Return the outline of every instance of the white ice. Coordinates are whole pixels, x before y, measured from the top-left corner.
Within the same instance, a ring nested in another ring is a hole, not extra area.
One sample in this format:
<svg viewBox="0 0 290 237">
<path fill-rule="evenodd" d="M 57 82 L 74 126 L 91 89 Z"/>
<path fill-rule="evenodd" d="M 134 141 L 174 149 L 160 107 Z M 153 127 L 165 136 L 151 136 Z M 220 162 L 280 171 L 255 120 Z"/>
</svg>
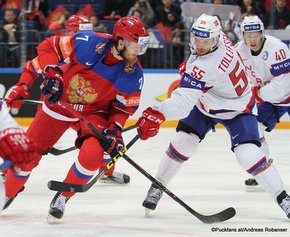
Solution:
<svg viewBox="0 0 290 237">
<path fill-rule="evenodd" d="M 150 185 L 150 181 L 124 160 L 119 159 L 116 170 L 128 173 L 132 177 L 129 185 L 120 185 L 96 184 L 88 192 L 77 194 L 67 203 L 64 217 L 57 224 L 49 225 L 46 220 L 49 204 L 55 193 L 47 189 L 47 181 L 52 180 L 63 180 L 70 166 L 77 156 L 77 150 L 60 156 L 48 155 L 44 156 L 39 166 L 35 169 L 26 185 L 26 189 L 18 196 L 7 210 L 3 211 L 0 217 L 0 237 L 30 237 L 34 236 L 73 237 L 181 237 L 189 236 L 194 237 L 225 236 L 289 236 L 290 228 L 290 220 L 286 218 L 285 214 L 269 195 L 264 192 L 254 193 L 246 193 L 244 187 L 244 180 L 250 177 L 239 166 L 230 150 L 229 137 L 224 129 L 219 129 L 214 133 L 209 133 L 205 140 L 201 143 L 197 154 L 189 160 L 175 178 L 169 183 L 168 188 L 194 210 L 203 214 L 212 214 L 220 211 L 228 207 L 234 207 L 237 212 L 236 216 L 225 222 L 217 224 L 204 224 L 173 199 L 164 194 L 156 210 L 152 213 L 150 218 L 144 218 L 144 210 L 141 204 Z M 158 136 L 147 141 L 138 141 L 126 154 L 154 177 L 162 154 L 167 147 L 171 138 L 174 133 L 174 129 L 162 128 Z M 275 130 L 267 135 L 271 156 L 285 183 L 285 188 L 290 191 L 290 181 L 289 130 Z M 64 149 L 73 145 L 75 134 L 70 129 L 55 146 L 59 149 Z M 135 135 L 135 131 L 125 132 L 124 137 L 127 142 Z M 285 229 L 285 232 L 270 232 L 266 230 L 276 228 Z M 234 230 L 239 231 L 239 228 L 248 228 L 245 232 L 228 232 Z M 255 229 L 262 231 L 258 233 Z"/>
</svg>

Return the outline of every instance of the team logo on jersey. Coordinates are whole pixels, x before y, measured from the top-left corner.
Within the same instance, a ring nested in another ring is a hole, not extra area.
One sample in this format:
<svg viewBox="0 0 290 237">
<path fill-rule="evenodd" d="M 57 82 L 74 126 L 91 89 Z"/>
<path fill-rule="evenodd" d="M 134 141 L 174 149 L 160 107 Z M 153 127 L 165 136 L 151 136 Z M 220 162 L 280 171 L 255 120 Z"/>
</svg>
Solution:
<svg viewBox="0 0 290 237">
<path fill-rule="evenodd" d="M 126 65 L 124 69 L 124 70 L 126 73 L 130 73 L 130 74 L 135 72 L 135 68 L 134 64 L 132 64 L 126 63 Z"/>
<path fill-rule="evenodd" d="M 76 104 L 76 103 L 83 104 L 87 104 L 92 102 L 96 99 L 98 95 L 95 90 L 92 86 L 90 81 L 84 80 L 86 79 L 82 76 L 78 74 L 77 74 L 72 77 L 72 78 L 69 83 L 68 89 L 67 90 L 68 98 L 70 102 Z"/>
<path fill-rule="evenodd" d="M 192 88 L 200 90 L 203 90 L 205 86 L 205 82 L 201 81 L 199 81 L 199 80 L 195 78 L 190 76 L 189 74 L 185 73 L 184 73 L 183 77 L 181 79 L 180 85 L 181 87 Z"/>
<path fill-rule="evenodd" d="M 265 51 L 262 56 L 263 61 L 264 60 L 267 60 L 269 56 L 269 55 L 268 51 Z"/>
<path fill-rule="evenodd" d="M 98 43 L 96 46 L 96 50 L 95 51 L 99 53 L 97 54 L 101 54 L 102 53 L 104 49 L 106 44 L 104 43 Z"/>
</svg>

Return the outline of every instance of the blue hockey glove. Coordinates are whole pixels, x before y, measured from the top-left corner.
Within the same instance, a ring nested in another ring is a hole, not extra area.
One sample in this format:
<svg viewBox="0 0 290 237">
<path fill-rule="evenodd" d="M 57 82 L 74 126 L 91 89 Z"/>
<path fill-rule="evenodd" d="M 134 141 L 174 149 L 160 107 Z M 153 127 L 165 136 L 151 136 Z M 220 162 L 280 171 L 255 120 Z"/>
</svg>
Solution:
<svg viewBox="0 0 290 237">
<path fill-rule="evenodd" d="M 49 104 L 53 104 L 60 100 L 63 93 L 63 73 L 59 67 L 55 66 L 48 66 L 45 68 L 45 72 L 44 74 L 46 78 L 40 86 L 41 92 L 48 100 Z"/>
<path fill-rule="evenodd" d="M 116 124 L 114 123 L 112 123 L 108 128 L 104 129 L 103 134 L 106 137 L 107 141 L 108 142 L 105 142 L 101 141 L 101 144 L 105 152 L 107 152 L 111 157 L 115 157 L 118 153 L 120 151 L 121 151 L 124 146 L 124 142 L 121 134 L 122 132 L 121 128 Z"/>
</svg>

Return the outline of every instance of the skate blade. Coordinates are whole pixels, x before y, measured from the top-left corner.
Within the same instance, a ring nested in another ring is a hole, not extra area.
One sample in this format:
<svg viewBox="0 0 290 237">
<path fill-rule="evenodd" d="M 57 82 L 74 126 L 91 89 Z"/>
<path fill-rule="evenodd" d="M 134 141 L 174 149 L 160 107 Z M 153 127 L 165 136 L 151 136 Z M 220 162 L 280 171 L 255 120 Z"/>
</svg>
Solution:
<svg viewBox="0 0 290 237">
<path fill-rule="evenodd" d="M 104 184 L 113 184 L 122 185 L 126 183 L 122 182 L 119 182 L 109 178 L 101 178 L 103 179 L 99 179 L 98 182 Z"/>
<path fill-rule="evenodd" d="M 262 187 L 259 185 L 257 186 L 246 186 L 245 190 L 247 191 L 245 192 L 263 192 L 264 191 Z"/>
<path fill-rule="evenodd" d="M 152 210 L 147 208 L 145 208 L 145 217 L 147 218 L 151 216 L 150 213 L 151 215 Z"/>
<path fill-rule="evenodd" d="M 58 219 L 50 214 L 48 214 L 47 218 L 47 222 L 50 224 L 56 224 Z"/>
</svg>

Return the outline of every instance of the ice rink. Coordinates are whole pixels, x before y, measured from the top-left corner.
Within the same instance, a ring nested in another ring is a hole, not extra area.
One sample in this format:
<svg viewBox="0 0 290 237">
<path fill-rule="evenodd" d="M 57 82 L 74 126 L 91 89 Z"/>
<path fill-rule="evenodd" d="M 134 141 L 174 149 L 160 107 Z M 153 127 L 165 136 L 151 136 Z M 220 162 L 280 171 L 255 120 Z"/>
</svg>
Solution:
<svg viewBox="0 0 290 237">
<path fill-rule="evenodd" d="M 217 224 L 204 224 L 171 198 L 164 194 L 156 210 L 152 213 L 150 218 L 144 218 L 144 210 L 141 204 L 150 185 L 150 181 L 124 160 L 120 159 L 117 163 L 117 171 L 125 172 L 131 176 L 131 182 L 127 185 L 112 185 L 96 183 L 88 192 L 77 194 L 67 203 L 64 217 L 57 224 L 49 225 L 46 220 L 49 204 L 55 193 L 47 189 L 47 181 L 52 180 L 63 180 L 69 168 L 77 155 L 77 150 L 60 156 L 45 155 L 40 164 L 33 172 L 24 192 L 19 195 L 7 210 L 3 211 L 0 217 L 0 237 L 26 237 L 39 236 L 68 237 L 176 237 L 243 236 L 290 236 L 290 221 L 269 195 L 264 192 L 254 193 L 246 193 L 244 187 L 244 180 L 249 177 L 236 162 L 234 154 L 230 150 L 230 143 L 228 135 L 224 129 L 218 129 L 214 134 L 210 132 L 199 148 L 198 153 L 186 163 L 183 168 L 167 187 L 193 209 L 203 214 L 211 214 L 216 213 L 228 207 L 234 207 L 237 212 L 236 216 L 225 222 Z M 175 131 L 171 129 L 162 128 L 158 136 L 147 141 L 138 141 L 126 154 L 152 175 L 155 176 L 160 159 Z M 289 138 L 290 130 L 276 130 L 267 135 L 271 156 L 285 183 L 286 189 L 290 191 L 290 143 Z M 72 146 L 75 136 L 73 131 L 68 131 L 55 147 L 61 149 Z M 124 132 L 125 141 L 129 141 L 135 135 L 136 131 Z"/>
</svg>

